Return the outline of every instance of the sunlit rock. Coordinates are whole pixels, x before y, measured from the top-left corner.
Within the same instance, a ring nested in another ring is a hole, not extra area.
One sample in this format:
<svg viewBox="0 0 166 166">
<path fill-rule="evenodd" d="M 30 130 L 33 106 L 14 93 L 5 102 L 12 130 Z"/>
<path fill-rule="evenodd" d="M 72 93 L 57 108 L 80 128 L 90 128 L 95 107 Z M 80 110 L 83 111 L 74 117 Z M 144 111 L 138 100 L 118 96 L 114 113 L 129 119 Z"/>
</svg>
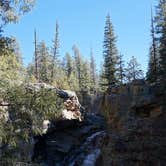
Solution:
<svg viewBox="0 0 166 166">
<path fill-rule="evenodd" d="M 43 123 L 43 127 L 42 125 L 43 129 L 42 127 L 42 132 L 44 135 L 47 131 L 50 125 L 51 124 L 49 120 L 44 120 Z"/>
</svg>

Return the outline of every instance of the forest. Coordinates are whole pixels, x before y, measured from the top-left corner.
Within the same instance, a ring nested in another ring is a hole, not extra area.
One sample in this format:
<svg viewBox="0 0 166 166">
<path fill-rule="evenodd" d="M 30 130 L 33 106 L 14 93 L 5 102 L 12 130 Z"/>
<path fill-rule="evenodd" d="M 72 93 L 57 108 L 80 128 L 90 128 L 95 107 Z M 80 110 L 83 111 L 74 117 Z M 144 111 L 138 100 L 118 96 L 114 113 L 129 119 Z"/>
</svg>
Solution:
<svg viewBox="0 0 166 166">
<path fill-rule="evenodd" d="M 31 12 L 35 5 L 35 0 L 0 0 L 0 165 L 14 165 L 13 163 L 21 162 L 28 166 L 37 164 L 44 165 L 40 160 L 31 161 L 31 157 L 25 155 L 22 150 L 23 146 L 27 150 L 33 142 L 33 137 L 38 136 L 42 136 L 42 125 L 44 120 L 55 121 L 61 117 L 61 110 L 65 107 L 62 99 L 52 90 L 45 88 L 41 88 L 38 90 L 28 88 L 32 86 L 45 85 L 57 88 L 61 90 L 70 90 L 76 93 L 81 104 L 87 112 L 94 112 L 92 104 L 92 100 L 97 101 L 100 97 L 102 101 L 98 107 L 102 108 L 101 114 L 104 116 L 105 120 L 109 124 L 117 121 L 116 117 L 111 121 L 110 116 L 114 117 L 112 112 L 112 106 L 108 107 L 109 103 L 104 104 L 108 96 L 112 96 L 112 91 L 130 85 L 135 81 L 143 81 L 149 87 L 159 87 L 162 94 L 157 104 L 162 106 L 161 112 L 165 111 L 166 95 L 166 0 L 158 0 L 157 5 L 155 8 L 155 13 L 151 12 L 151 26 L 149 27 L 151 35 L 151 42 L 149 46 L 148 61 L 148 66 L 147 71 L 143 71 L 140 65 L 134 55 L 127 63 L 124 59 L 125 55 L 119 52 L 117 45 L 116 28 L 115 30 L 109 14 L 106 15 L 104 22 L 105 26 L 103 30 L 103 43 L 100 44 L 103 46 L 103 56 L 102 63 L 99 70 L 96 64 L 95 56 L 91 47 L 88 58 L 83 56 L 79 47 L 73 43 L 71 55 L 66 49 L 66 55 L 60 55 L 60 25 L 57 19 L 55 33 L 53 37 L 52 46 L 49 48 L 44 40 L 38 42 L 38 32 L 34 28 L 34 49 L 33 60 L 27 65 L 24 64 L 23 59 L 24 55 L 21 54 L 20 48 L 16 37 L 7 36 L 5 33 L 6 26 L 11 23 L 15 24 L 20 21 L 20 18 L 24 19 L 24 15 Z M 156 165 L 166 163 L 165 159 L 158 160 Z M 110 159 L 104 157 L 103 160 L 107 160 L 103 165 L 107 166 Z M 162 154 L 166 153 L 166 141 L 163 142 L 164 148 Z M 107 150 L 104 148 L 103 152 L 107 157 Z M 148 165 L 149 163 L 138 163 L 138 165 Z M 104 129 L 112 130 L 113 125 Z M 57 165 L 46 163 L 50 166 Z M 166 140 L 165 135 L 162 140 Z M 120 163 L 113 164 L 119 166 Z M 119 96 L 123 94 L 121 92 Z M 163 112 L 163 118 L 165 115 Z"/>
</svg>

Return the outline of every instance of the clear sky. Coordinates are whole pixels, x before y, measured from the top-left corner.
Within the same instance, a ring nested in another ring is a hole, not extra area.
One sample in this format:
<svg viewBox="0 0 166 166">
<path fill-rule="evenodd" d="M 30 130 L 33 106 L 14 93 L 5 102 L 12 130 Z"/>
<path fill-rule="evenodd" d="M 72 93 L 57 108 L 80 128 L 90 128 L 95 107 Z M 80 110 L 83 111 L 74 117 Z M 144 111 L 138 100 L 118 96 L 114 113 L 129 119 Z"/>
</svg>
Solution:
<svg viewBox="0 0 166 166">
<path fill-rule="evenodd" d="M 44 40 L 50 48 L 54 37 L 56 20 L 58 20 L 59 25 L 60 41 L 60 53 L 63 57 L 67 51 L 72 54 L 72 47 L 75 43 L 79 47 L 80 51 L 84 57 L 89 57 L 91 47 L 93 48 L 93 52 L 98 66 L 100 65 L 101 61 L 103 61 L 102 53 L 103 49 L 103 42 L 105 19 L 106 15 L 109 13 L 111 17 L 111 20 L 114 26 L 114 30 L 117 37 L 117 45 L 118 49 L 124 56 L 124 60 L 127 61 L 134 55 L 137 59 L 139 63 L 141 63 L 143 69 L 146 70 L 148 57 L 148 51 L 150 43 L 150 15 L 151 5 L 157 0 L 86 0 L 35 0 L 37 1 L 34 9 L 29 13 L 22 17 L 22 18 L 18 24 L 12 24 L 8 25 L 5 29 L 5 34 L 16 37 L 20 45 L 23 56 L 24 63 L 27 64 L 32 61 L 34 47 L 33 43 L 34 27 L 37 31 L 38 41 Z"/>
</svg>

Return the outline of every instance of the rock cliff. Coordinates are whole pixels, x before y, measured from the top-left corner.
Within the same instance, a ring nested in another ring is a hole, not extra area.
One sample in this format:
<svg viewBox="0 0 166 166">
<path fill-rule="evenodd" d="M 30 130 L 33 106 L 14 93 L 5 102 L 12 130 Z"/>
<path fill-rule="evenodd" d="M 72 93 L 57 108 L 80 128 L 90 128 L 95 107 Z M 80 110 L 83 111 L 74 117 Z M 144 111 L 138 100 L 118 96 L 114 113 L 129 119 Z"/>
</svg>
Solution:
<svg viewBox="0 0 166 166">
<path fill-rule="evenodd" d="M 101 102 L 100 108 L 107 118 L 108 124 L 108 129 L 110 138 L 109 143 L 103 150 L 104 162 L 104 166 L 136 166 L 134 165 L 143 166 L 164 166 L 166 162 L 166 111 L 164 110 L 163 91 L 162 92 L 159 84 L 152 85 L 148 85 L 142 80 L 136 80 L 130 84 L 119 87 L 114 87 L 108 91 L 110 93 L 104 96 Z"/>
</svg>

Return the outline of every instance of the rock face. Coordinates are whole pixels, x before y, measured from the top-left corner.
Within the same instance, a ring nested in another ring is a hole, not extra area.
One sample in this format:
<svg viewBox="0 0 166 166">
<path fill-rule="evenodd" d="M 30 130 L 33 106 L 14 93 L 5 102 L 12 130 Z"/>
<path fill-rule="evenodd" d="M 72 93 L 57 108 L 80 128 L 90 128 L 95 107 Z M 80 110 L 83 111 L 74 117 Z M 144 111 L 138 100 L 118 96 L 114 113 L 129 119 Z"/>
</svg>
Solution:
<svg viewBox="0 0 166 166">
<path fill-rule="evenodd" d="M 100 109 L 105 113 L 108 120 L 109 135 L 110 137 L 109 145 L 103 148 L 104 164 L 106 166 L 136 166 L 134 165 L 143 166 L 164 166 L 166 163 L 166 111 L 163 106 L 163 93 L 161 90 L 159 85 L 148 86 L 145 82 L 137 80 L 131 84 L 111 89 L 109 95 L 104 95 Z"/>
<path fill-rule="evenodd" d="M 51 123 L 51 126 L 46 135 L 36 137 L 36 142 L 34 152 L 33 160 L 43 164 L 43 165 L 50 166 L 94 166 L 98 164 L 102 165 L 102 158 L 101 149 L 103 145 L 107 143 L 108 137 L 107 133 L 104 131 L 105 125 L 103 117 L 96 115 L 88 114 L 82 122 L 75 120 L 61 120 Z"/>
</svg>

